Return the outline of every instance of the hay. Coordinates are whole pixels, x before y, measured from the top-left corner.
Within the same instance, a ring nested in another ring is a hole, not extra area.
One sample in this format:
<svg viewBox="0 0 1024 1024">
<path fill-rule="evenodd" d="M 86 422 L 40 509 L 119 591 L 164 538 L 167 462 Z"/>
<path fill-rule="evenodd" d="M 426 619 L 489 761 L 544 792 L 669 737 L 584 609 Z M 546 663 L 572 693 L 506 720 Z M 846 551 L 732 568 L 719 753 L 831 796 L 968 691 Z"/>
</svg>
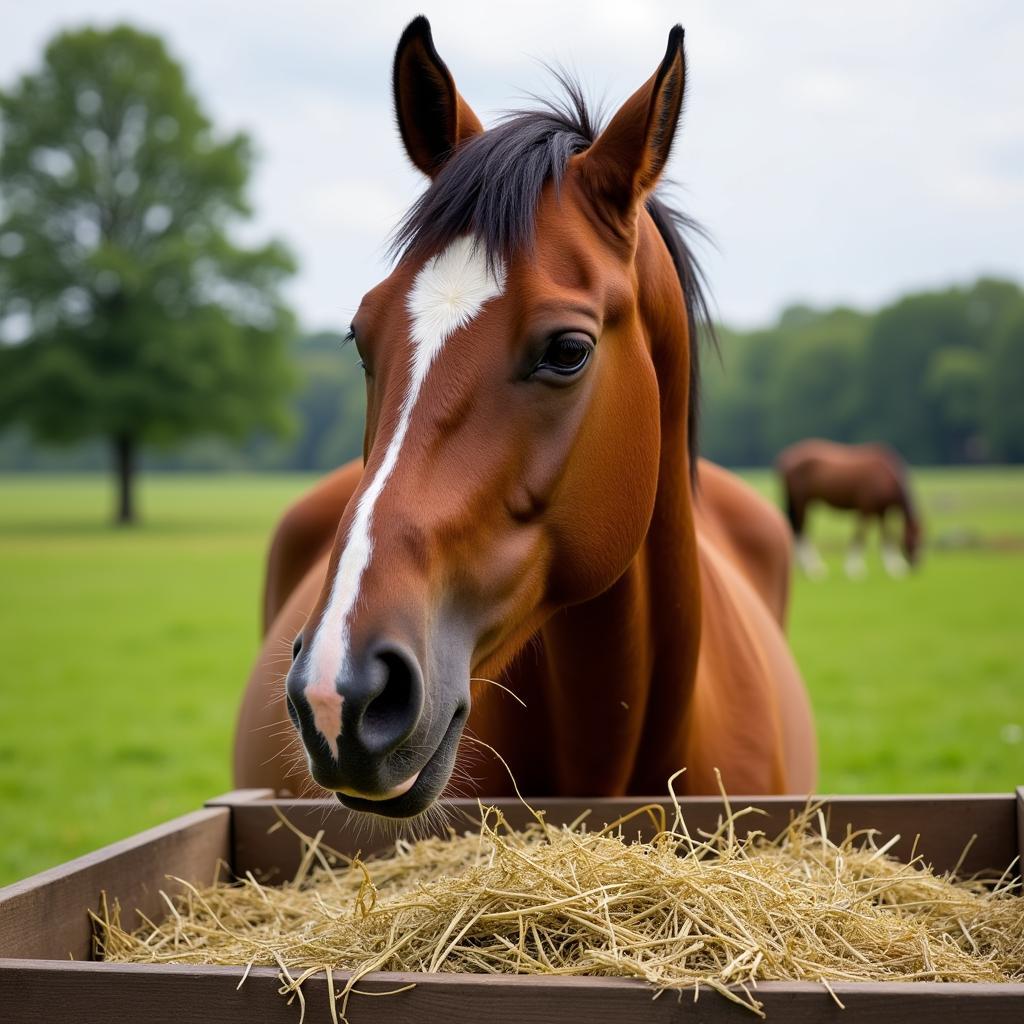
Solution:
<svg viewBox="0 0 1024 1024">
<path fill-rule="evenodd" d="M 313 974 L 327 973 L 333 1014 L 344 1018 L 349 996 L 362 977 L 374 971 L 600 975 L 642 979 L 658 990 L 710 988 L 761 1015 L 754 989 L 760 980 L 798 980 L 822 983 L 858 981 L 1024 981 L 1024 902 L 1010 878 L 959 880 L 934 874 L 922 862 L 898 863 L 872 832 L 847 835 L 838 845 L 827 838 L 822 813 L 811 807 L 773 840 L 757 832 L 738 839 L 736 820 L 753 809 L 728 814 L 715 834 L 691 837 L 679 813 L 670 825 L 659 805 L 641 809 L 659 830 L 651 842 L 629 841 L 630 819 L 600 831 L 588 831 L 585 822 L 554 828 L 539 815 L 527 829 L 514 832 L 496 809 L 483 809 L 478 832 L 397 844 L 389 856 L 364 860 L 346 858 L 300 832 L 305 854 L 295 879 L 280 887 L 263 886 L 253 876 L 199 890 L 187 883 L 162 924 L 148 923 L 130 934 L 121 928 L 117 904 L 96 917 L 98 954 L 115 962 L 278 966 L 283 992 L 304 1002 L 300 985 Z M 332 973 L 353 972 L 336 993 Z"/>
</svg>

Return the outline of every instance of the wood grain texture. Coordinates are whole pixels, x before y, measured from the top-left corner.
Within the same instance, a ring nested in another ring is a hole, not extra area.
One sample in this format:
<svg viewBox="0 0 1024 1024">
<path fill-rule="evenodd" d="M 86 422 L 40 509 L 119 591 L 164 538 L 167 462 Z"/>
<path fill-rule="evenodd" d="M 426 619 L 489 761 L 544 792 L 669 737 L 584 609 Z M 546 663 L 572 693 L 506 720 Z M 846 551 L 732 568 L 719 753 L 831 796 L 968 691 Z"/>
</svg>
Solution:
<svg viewBox="0 0 1024 1024">
<path fill-rule="evenodd" d="M 98 909 L 103 890 L 121 901 L 123 923 L 130 929 L 138 924 L 137 907 L 149 916 L 163 916 L 159 890 L 176 891 L 176 886 L 165 877 L 171 874 L 195 883 L 208 884 L 214 880 L 219 861 L 227 861 L 230 855 L 230 812 L 226 807 L 196 811 L 0 890 L 0 957 L 90 959 L 92 931 L 87 909 Z"/>
<path fill-rule="evenodd" d="M 831 836 L 838 840 L 848 829 L 876 829 L 886 838 L 899 833 L 902 839 L 891 848 L 894 856 L 908 858 L 913 848 L 940 872 L 956 867 L 968 843 L 976 836 L 961 865 L 963 872 L 1003 871 L 1018 854 L 1018 801 L 1014 794 L 822 797 Z M 324 842 L 346 854 L 379 852 L 391 846 L 387 831 L 368 827 L 338 803 L 319 800 L 256 800 L 233 805 L 233 865 L 237 872 L 251 871 L 272 881 L 289 877 L 297 868 L 300 850 L 294 836 L 286 828 L 267 833 L 278 820 L 278 810 L 308 835 L 324 829 Z M 664 807 L 671 821 L 672 805 L 664 799 L 596 799 L 536 798 L 551 823 L 570 822 L 589 808 L 591 826 L 601 826 L 648 802 Z M 773 836 L 785 828 L 792 815 L 804 810 L 805 800 L 786 797 L 736 797 L 731 800 L 734 811 L 752 804 L 765 812 L 744 817 L 736 829 L 760 830 Z M 697 797 L 680 800 L 690 832 L 715 829 L 724 806 L 718 797 Z M 447 801 L 452 825 L 460 830 L 471 828 L 478 809 L 475 800 Z M 518 800 L 491 800 L 516 827 L 526 824 L 530 814 Z M 648 839 L 653 832 L 649 819 L 639 816 L 627 827 Z"/>
<path fill-rule="evenodd" d="M 348 1007 L 349 1024 L 417 1024 L 439 1020 L 455 1024 L 539 1024 L 543 1022 L 606 1024 L 641 1021 L 653 1024 L 752 1024 L 752 1013 L 707 990 L 695 1004 L 691 993 L 666 993 L 656 999 L 643 983 L 605 978 L 540 978 L 487 976 L 378 974 L 359 982 L 359 990 L 383 993 L 413 983 L 415 988 L 399 994 L 380 996 L 353 995 Z M 299 1008 L 279 995 L 276 969 L 255 968 L 240 990 L 235 991 L 243 972 L 238 968 L 143 966 L 97 964 L 0 961 L 0 1001 L 6 1023 L 55 1019 L 102 1020 L 107 1024 L 176 1024 L 205 1021 L 227 1024 L 296 1024 Z M 813 1021 L 840 1024 L 930 1024 L 953 1020 L 960 1024 L 1018 1024 L 1024 1017 L 1024 985 L 907 983 L 851 984 L 833 986 L 846 1009 L 841 1010 L 821 986 L 803 983 L 765 983 L 757 989 L 771 1023 L 800 1024 Z M 305 984 L 306 1022 L 330 1022 L 326 979 L 316 976 Z M 335 975 L 336 989 L 347 976 Z"/>
<path fill-rule="evenodd" d="M 1016 790 L 1017 832 L 1018 851 L 1017 874 L 1024 881 L 1024 786 L 1019 786 Z"/>
<path fill-rule="evenodd" d="M 276 794 L 274 790 L 269 788 L 249 788 L 230 791 L 205 801 L 203 806 L 207 808 L 212 807 L 228 807 L 260 800 L 273 800 Z"/>
</svg>

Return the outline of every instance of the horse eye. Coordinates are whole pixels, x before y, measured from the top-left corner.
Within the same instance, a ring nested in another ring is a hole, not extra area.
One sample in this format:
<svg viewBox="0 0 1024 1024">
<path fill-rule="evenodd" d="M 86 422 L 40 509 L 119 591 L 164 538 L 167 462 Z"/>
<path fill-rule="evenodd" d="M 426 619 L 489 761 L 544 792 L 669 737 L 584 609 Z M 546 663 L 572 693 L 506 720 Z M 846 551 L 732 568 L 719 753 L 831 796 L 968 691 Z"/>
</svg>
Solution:
<svg viewBox="0 0 1024 1024">
<path fill-rule="evenodd" d="M 565 333 L 556 336 L 550 340 L 540 361 L 534 371 L 549 371 L 561 377 L 570 377 L 580 372 L 584 367 L 589 359 L 595 344 L 589 336 L 579 333 Z"/>
<path fill-rule="evenodd" d="M 355 348 L 357 356 L 357 364 L 361 370 L 366 370 L 366 363 L 360 352 L 358 343 L 354 328 L 350 326 L 343 337 L 342 342 L 342 347 L 352 344 Z"/>
</svg>

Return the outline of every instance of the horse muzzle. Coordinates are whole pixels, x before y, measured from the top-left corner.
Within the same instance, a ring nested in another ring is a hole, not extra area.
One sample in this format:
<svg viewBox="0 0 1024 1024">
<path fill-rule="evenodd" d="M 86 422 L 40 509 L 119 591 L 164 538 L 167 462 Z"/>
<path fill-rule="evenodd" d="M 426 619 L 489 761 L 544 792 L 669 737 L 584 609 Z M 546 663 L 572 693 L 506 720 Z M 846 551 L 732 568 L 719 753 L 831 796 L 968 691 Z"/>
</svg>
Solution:
<svg viewBox="0 0 1024 1024">
<path fill-rule="evenodd" d="M 336 680 L 310 679 L 310 668 L 301 656 L 293 663 L 286 682 L 288 712 L 305 746 L 310 773 L 317 784 L 333 793 L 348 808 L 389 817 L 412 817 L 422 812 L 441 795 L 450 778 L 469 707 L 468 669 L 453 674 L 437 665 L 429 701 L 423 667 L 419 658 L 405 645 L 392 641 L 374 643 L 362 656 L 349 658 Z"/>
</svg>

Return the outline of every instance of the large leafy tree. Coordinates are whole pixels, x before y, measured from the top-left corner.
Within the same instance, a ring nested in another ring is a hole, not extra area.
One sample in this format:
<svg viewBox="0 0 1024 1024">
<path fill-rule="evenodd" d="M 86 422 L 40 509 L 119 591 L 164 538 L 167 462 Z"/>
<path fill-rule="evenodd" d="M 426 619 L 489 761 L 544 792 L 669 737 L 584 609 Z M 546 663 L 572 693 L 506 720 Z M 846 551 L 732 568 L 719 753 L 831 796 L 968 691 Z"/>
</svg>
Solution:
<svg viewBox="0 0 1024 1024">
<path fill-rule="evenodd" d="M 256 427 L 273 430 L 283 427 L 290 377 L 287 343 L 294 324 L 279 289 L 294 267 L 280 244 L 245 247 L 233 238 L 232 226 L 248 214 L 245 192 L 253 151 L 246 135 L 218 135 L 189 88 L 182 69 L 157 37 L 122 26 L 105 31 L 89 29 L 59 34 L 46 48 L 42 65 L 0 96 L 0 423 L 22 421 L 42 440 L 69 441 L 96 435 L 109 439 L 119 482 L 116 516 L 121 523 L 134 520 L 133 475 L 141 443 L 170 444 L 200 432 L 239 437 Z"/>
</svg>

